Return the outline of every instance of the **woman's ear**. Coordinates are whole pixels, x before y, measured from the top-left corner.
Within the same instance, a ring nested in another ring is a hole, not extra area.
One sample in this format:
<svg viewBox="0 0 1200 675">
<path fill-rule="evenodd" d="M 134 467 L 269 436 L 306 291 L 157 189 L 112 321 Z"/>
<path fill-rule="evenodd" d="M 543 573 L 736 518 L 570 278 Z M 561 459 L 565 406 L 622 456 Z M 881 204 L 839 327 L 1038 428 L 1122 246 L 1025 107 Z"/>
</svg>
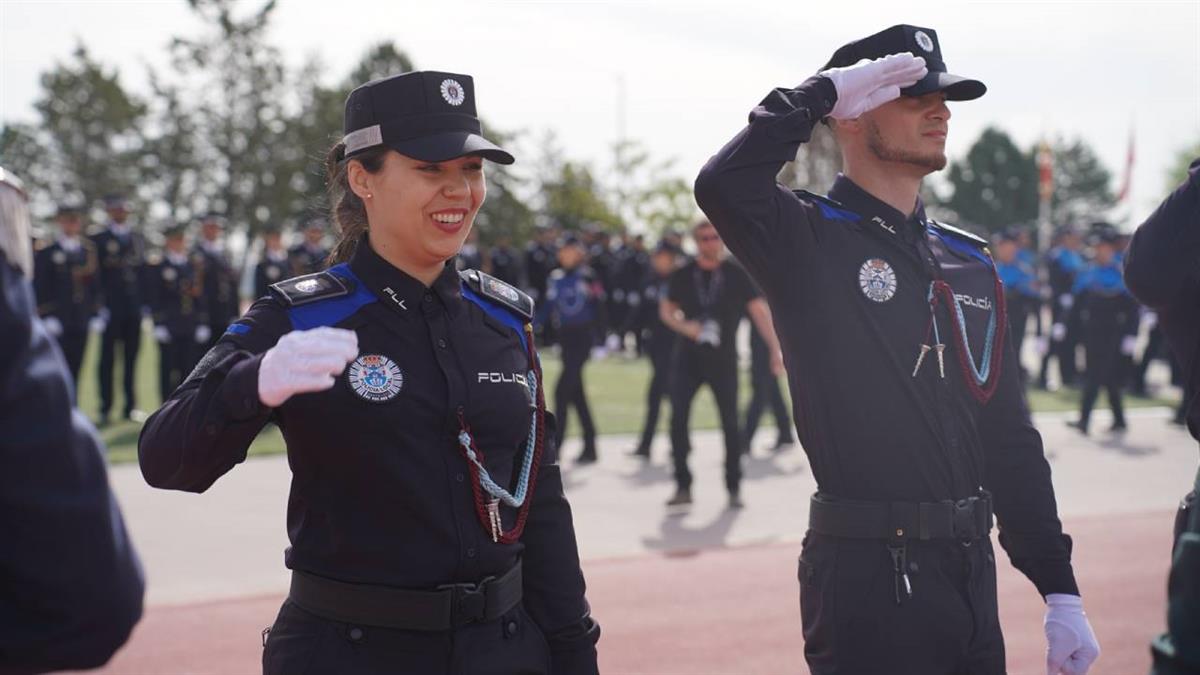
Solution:
<svg viewBox="0 0 1200 675">
<path fill-rule="evenodd" d="M 349 186 L 352 192 L 362 200 L 365 201 L 372 196 L 371 181 L 371 174 L 363 166 L 361 162 L 355 159 L 350 159 L 347 164 L 347 178 Z"/>
</svg>

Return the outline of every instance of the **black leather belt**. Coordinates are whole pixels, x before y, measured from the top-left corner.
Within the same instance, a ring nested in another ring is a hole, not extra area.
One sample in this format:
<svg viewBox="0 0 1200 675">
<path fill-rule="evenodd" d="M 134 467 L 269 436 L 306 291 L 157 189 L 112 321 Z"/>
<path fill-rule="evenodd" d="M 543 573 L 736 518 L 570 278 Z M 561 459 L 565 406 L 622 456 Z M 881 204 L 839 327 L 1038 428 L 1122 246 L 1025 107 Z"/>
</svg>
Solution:
<svg viewBox="0 0 1200 675">
<path fill-rule="evenodd" d="M 809 526 L 814 531 L 831 536 L 866 539 L 881 539 L 894 541 L 945 539 L 968 541 L 988 537 L 992 524 L 992 501 L 989 493 L 981 491 L 980 495 L 955 501 L 949 500 L 927 503 L 895 502 L 876 502 L 845 500 L 818 493 L 811 498 Z"/>
<path fill-rule="evenodd" d="M 382 586 L 341 582 L 300 571 L 293 571 L 289 598 L 304 610 L 335 621 L 404 630 L 425 631 L 442 631 L 456 628 L 472 623 L 497 619 L 517 605 L 522 600 L 522 571 L 520 562 L 500 577 L 488 577 L 477 583 L 446 584 L 433 590 L 411 590 Z"/>
</svg>

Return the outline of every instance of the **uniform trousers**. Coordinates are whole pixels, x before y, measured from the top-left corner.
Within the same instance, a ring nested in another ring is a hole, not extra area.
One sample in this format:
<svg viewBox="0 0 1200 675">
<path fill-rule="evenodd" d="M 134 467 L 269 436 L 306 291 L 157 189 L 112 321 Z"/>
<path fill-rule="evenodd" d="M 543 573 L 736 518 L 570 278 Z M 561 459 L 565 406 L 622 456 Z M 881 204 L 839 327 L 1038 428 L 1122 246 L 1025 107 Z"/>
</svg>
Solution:
<svg viewBox="0 0 1200 675">
<path fill-rule="evenodd" d="M 289 599 L 284 602 L 272 627 L 264 632 L 263 675 L 295 675 L 333 673 L 352 675 L 542 675 L 550 673 L 550 651 L 545 637 L 520 604 L 498 619 L 443 631 L 410 631 L 355 624 L 327 619 L 304 610 Z"/>
<path fill-rule="evenodd" d="M 573 406 L 578 414 L 583 433 L 584 455 L 594 455 L 596 432 L 587 399 L 583 379 L 583 368 L 589 358 L 594 339 L 592 324 L 585 324 L 560 326 L 558 335 L 562 359 L 562 370 L 556 383 L 554 395 L 555 406 L 554 413 L 558 422 L 556 446 L 561 448 L 568 424 L 568 409 Z"/>
<path fill-rule="evenodd" d="M 135 367 L 141 340 L 141 315 L 135 311 L 131 315 L 119 316 L 114 313 L 102 336 L 99 369 L 99 378 L 101 405 L 100 410 L 101 417 L 106 417 L 112 409 L 113 401 L 114 373 L 116 343 L 120 342 L 122 346 L 123 366 L 123 387 L 125 398 L 124 412 L 127 417 L 135 406 Z"/>
<path fill-rule="evenodd" d="M 897 605 L 893 561 L 885 540 L 838 538 L 809 531 L 805 538 L 798 566 L 805 657 L 812 675 L 1004 675 L 1005 653 L 998 613 L 995 558 L 989 538 L 976 539 L 968 545 L 954 540 L 910 541 L 907 545 L 907 569 L 913 595 Z"/>
</svg>

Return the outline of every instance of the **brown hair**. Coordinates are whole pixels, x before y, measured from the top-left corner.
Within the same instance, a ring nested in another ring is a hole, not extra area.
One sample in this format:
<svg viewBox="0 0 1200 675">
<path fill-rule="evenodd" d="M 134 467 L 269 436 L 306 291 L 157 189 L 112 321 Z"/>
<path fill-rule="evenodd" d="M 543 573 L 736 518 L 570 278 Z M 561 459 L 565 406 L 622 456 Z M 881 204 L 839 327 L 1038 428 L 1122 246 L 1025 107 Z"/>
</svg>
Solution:
<svg viewBox="0 0 1200 675">
<path fill-rule="evenodd" d="M 329 266 L 348 261 L 353 255 L 359 241 L 369 227 L 364 202 L 350 189 L 344 143 L 338 142 L 328 152 L 325 159 L 327 182 L 327 194 L 330 207 L 330 218 L 339 231 L 339 239 L 325 263 Z M 352 160 L 360 162 L 365 170 L 374 175 L 381 170 L 388 149 L 383 145 L 355 155 Z"/>
</svg>

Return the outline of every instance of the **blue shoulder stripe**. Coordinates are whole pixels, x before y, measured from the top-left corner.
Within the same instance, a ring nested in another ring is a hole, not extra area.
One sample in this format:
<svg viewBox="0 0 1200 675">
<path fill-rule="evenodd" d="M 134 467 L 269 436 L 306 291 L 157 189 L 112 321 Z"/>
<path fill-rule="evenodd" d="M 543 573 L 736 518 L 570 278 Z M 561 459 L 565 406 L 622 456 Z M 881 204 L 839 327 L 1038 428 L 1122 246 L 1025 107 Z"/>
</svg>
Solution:
<svg viewBox="0 0 1200 675">
<path fill-rule="evenodd" d="M 975 258 L 979 260 L 989 267 L 993 266 L 993 261 L 978 247 L 948 234 L 944 233 L 937 228 L 927 225 L 926 229 L 940 239 L 946 246 L 963 255 Z"/>
<path fill-rule="evenodd" d="M 824 217 L 830 220 L 838 220 L 850 222 L 857 222 L 861 219 L 859 215 L 847 210 L 837 208 L 817 198 L 816 202 Z"/>
<path fill-rule="evenodd" d="M 528 351 L 528 347 L 523 323 L 509 310 L 482 298 L 474 292 L 464 283 L 461 287 L 463 297 L 478 306 L 487 314 L 503 324 L 512 328 L 517 334 L 524 350 Z"/>
<path fill-rule="evenodd" d="M 376 301 L 377 297 L 353 274 L 346 262 L 331 268 L 327 271 L 349 282 L 354 290 L 349 294 L 290 308 L 288 312 L 294 330 L 305 330 L 323 326 L 332 326 L 352 315 L 362 307 Z"/>
</svg>

